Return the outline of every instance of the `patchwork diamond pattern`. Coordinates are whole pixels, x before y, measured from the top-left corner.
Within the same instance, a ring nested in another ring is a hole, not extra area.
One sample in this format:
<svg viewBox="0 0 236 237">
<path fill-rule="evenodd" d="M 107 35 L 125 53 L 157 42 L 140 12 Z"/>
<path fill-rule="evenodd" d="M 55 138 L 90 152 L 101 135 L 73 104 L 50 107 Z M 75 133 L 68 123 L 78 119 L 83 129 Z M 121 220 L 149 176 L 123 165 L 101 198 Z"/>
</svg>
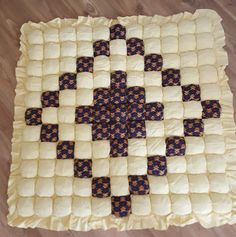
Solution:
<svg viewBox="0 0 236 237">
<path fill-rule="evenodd" d="M 126 195 L 128 196 L 112 196 L 111 200 L 112 202 L 112 214 L 116 217 L 124 217 L 128 216 L 131 212 L 131 200 L 130 195 Z"/>
<path fill-rule="evenodd" d="M 191 85 L 182 86 L 183 100 L 184 101 L 199 101 L 201 100 L 200 95 L 200 87 L 199 85 L 189 84 Z"/>
<path fill-rule="evenodd" d="M 108 56 L 110 55 L 109 46 L 109 41 L 102 40 L 98 40 L 100 41 L 97 41 L 93 43 L 94 57 L 102 55 Z"/>
<path fill-rule="evenodd" d="M 130 193 L 134 195 L 144 195 L 149 194 L 149 186 L 148 179 L 146 175 L 131 175 L 128 177 L 129 181 L 129 185 Z"/>
<path fill-rule="evenodd" d="M 43 109 L 45 107 L 59 107 L 59 91 L 45 91 L 47 92 L 43 92 L 41 98 L 42 105 Z"/>
<path fill-rule="evenodd" d="M 41 132 L 40 137 L 41 142 L 57 142 L 58 140 L 58 125 L 56 124 L 43 124 L 41 128 Z"/>
<path fill-rule="evenodd" d="M 91 72 L 91 73 L 93 72 L 93 68 L 94 60 L 92 57 L 80 57 L 78 58 L 77 59 L 77 70 L 78 74 L 80 72 Z"/>
<path fill-rule="evenodd" d="M 131 38 L 127 40 L 127 55 L 130 56 L 138 54 L 139 55 L 144 55 L 144 45 L 143 40 L 136 38 Z"/>
<path fill-rule="evenodd" d="M 92 160 L 88 159 L 74 159 L 74 176 L 78 178 L 91 178 L 92 176 Z"/>
<path fill-rule="evenodd" d="M 108 177 L 97 177 L 92 179 L 92 196 L 95 197 L 100 198 L 109 197 L 111 194 L 110 182 L 110 178 Z"/>
<path fill-rule="evenodd" d="M 76 74 L 74 73 L 66 73 L 62 74 L 59 78 L 59 86 L 60 90 L 69 89 L 75 89 L 77 88 L 76 79 Z"/>
<path fill-rule="evenodd" d="M 75 145 L 73 141 L 59 141 L 57 145 L 57 158 L 60 159 L 73 159 L 74 157 L 74 145 Z"/>
<path fill-rule="evenodd" d="M 25 115 L 25 119 L 26 125 L 37 125 L 42 124 L 42 118 L 41 120 L 42 114 L 42 109 L 40 108 L 30 108 L 26 110 Z"/>
<path fill-rule="evenodd" d="M 166 157 L 164 156 L 150 156 L 152 157 L 148 157 L 148 172 L 147 172 L 149 175 L 162 176 L 167 174 L 167 170 Z"/>
<path fill-rule="evenodd" d="M 144 71 L 161 71 L 162 69 L 163 63 L 163 59 L 161 55 L 157 54 L 149 54 L 151 55 L 147 55 L 144 57 L 144 61 L 145 65 Z"/>
<path fill-rule="evenodd" d="M 202 114 L 202 118 L 206 119 L 209 118 L 220 118 L 221 110 L 221 104 L 220 106 L 219 101 L 215 100 L 206 100 L 201 102 L 203 110 Z"/>
</svg>

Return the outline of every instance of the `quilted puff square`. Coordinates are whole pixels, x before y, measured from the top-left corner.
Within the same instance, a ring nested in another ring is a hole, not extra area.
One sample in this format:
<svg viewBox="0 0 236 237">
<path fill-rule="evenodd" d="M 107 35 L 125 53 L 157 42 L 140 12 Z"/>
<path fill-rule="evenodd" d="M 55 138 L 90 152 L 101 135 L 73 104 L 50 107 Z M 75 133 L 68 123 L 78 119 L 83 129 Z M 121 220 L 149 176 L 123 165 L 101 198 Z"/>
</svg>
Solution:
<svg viewBox="0 0 236 237">
<path fill-rule="evenodd" d="M 188 84 L 190 85 L 186 85 L 182 86 L 182 100 L 185 101 L 199 101 L 201 100 L 200 91 L 200 86 L 195 84 Z"/>
<path fill-rule="evenodd" d="M 144 43 L 142 39 L 136 38 L 130 38 L 126 40 L 127 48 L 127 55 L 130 56 L 138 54 L 139 55 L 144 55 Z"/>
<path fill-rule="evenodd" d="M 59 78 L 59 86 L 60 90 L 69 89 L 76 89 L 77 87 L 76 74 L 74 73 L 66 73 L 62 74 Z"/>
<path fill-rule="evenodd" d="M 127 73 L 125 71 L 117 70 L 119 71 L 115 71 L 111 72 L 111 88 L 114 89 L 122 88 L 126 88 L 127 84 Z"/>
<path fill-rule="evenodd" d="M 126 123 L 118 122 L 111 122 L 110 125 L 110 138 L 113 139 L 118 139 L 127 138 L 128 136 Z"/>
<path fill-rule="evenodd" d="M 136 87 L 129 87 L 127 90 L 127 99 L 129 103 L 145 103 L 145 89 L 142 87 L 134 86 Z"/>
<path fill-rule="evenodd" d="M 93 107 L 94 111 L 94 122 L 99 123 L 109 123 L 110 121 L 110 108 L 108 106 L 104 105 L 100 106 L 95 106 Z"/>
<path fill-rule="evenodd" d="M 41 100 L 42 106 L 43 108 L 48 107 L 59 107 L 59 91 L 45 91 L 47 92 L 43 92 L 41 96 Z"/>
<path fill-rule="evenodd" d="M 93 141 L 100 140 L 109 140 L 110 138 L 110 125 L 106 123 L 94 123 L 92 126 L 92 139 Z"/>
<path fill-rule="evenodd" d="M 133 103 L 128 105 L 128 119 L 131 120 L 137 121 L 144 120 L 145 120 L 145 105 L 143 104 Z"/>
<path fill-rule="evenodd" d="M 111 195 L 110 178 L 108 177 L 94 177 L 92 180 L 92 195 L 93 197 L 102 198 L 109 197 Z"/>
<path fill-rule="evenodd" d="M 170 86 L 180 86 L 181 82 L 180 77 L 180 71 L 179 69 L 169 68 L 171 69 L 167 69 L 163 71 L 162 72 L 162 85 L 163 87 Z"/>
<path fill-rule="evenodd" d="M 94 58 L 92 57 L 79 57 L 78 59 L 77 57 L 76 66 L 77 73 L 82 72 L 89 72 L 93 73 Z"/>
<path fill-rule="evenodd" d="M 116 217 L 125 217 L 130 215 L 131 213 L 131 200 L 130 195 L 125 195 L 127 196 L 113 196 L 111 197 L 112 207 L 112 214 Z"/>
<path fill-rule="evenodd" d="M 126 138 L 122 139 L 114 139 L 110 140 L 110 157 L 124 157 L 128 156 L 128 139 L 124 139 Z"/>
<path fill-rule="evenodd" d="M 145 104 L 145 119 L 148 120 L 154 120 L 159 121 L 164 119 L 164 105 L 162 103 L 158 102 L 151 102 L 153 103 L 149 103 Z"/>
<path fill-rule="evenodd" d="M 73 159 L 74 157 L 74 151 L 75 143 L 72 141 L 59 141 L 57 145 L 57 159 Z"/>
<path fill-rule="evenodd" d="M 108 88 L 98 88 L 94 90 L 93 93 L 94 100 L 94 104 L 98 106 L 105 105 L 110 103 L 110 92 Z"/>
<path fill-rule="evenodd" d="M 58 124 L 43 124 L 41 128 L 40 137 L 41 142 L 57 142 L 58 140 Z"/>
<path fill-rule="evenodd" d="M 90 159 L 74 159 L 74 177 L 81 178 L 91 178 L 92 176 L 92 160 Z"/>
<path fill-rule="evenodd" d="M 93 107 L 91 106 L 78 106 L 80 107 L 76 107 L 75 116 L 75 122 L 78 124 L 88 124 L 93 123 L 94 119 L 93 118 Z"/>
<path fill-rule="evenodd" d="M 37 125 L 42 124 L 42 109 L 40 108 L 30 108 L 25 111 L 25 119 L 26 125 Z"/>
<path fill-rule="evenodd" d="M 184 135 L 187 136 L 203 136 L 204 128 L 204 124 L 202 120 L 203 119 L 184 119 L 183 123 L 184 125 Z"/>
<path fill-rule="evenodd" d="M 135 121 L 129 121 L 127 124 L 128 134 L 128 138 L 146 138 L 146 134 L 145 121 L 143 120 L 138 121 L 134 120 Z"/>
<path fill-rule="evenodd" d="M 221 112 L 221 106 L 218 100 L 204 100 L 206 101 L 201 101 L 202 109 L 203 109 L 202 112 L 202 118 L 206 119 L 211 118 L 220 118 Z"/>
<path fill-rule="evenodd" d="M 145 55 L 144 60 L 144 71 L 161 71 L 162 69 L 163 63 L 163 59 L 161 55 L 157 54 L 148 54 L 150 55 Z"/>
<path fill-rule="evenodd" d="M 147 166 L 147 173 L 148 175 L 163 176 L 167 174 L 167 163 L 166 158 L 165 156 L 161 156 L 157 155 L 158 156 L 151 156 L 146 159 L 148 159 Z"/>
<path fill-rule="evenodd" d="M 126 28 L 120 24 L 114 24 L 116 25 L 112 25 L 110 28 L 110 40 L 119 39 L 126 39 Z"/>
<path fill-rule="evenodd" d="M 126 122 L 127 120 L 127 105 L 125 104 L 118 104 L 120 105 L 111 104 L 110 107 L 110 120 L 116 122 Z"/>
<path fill-rule="evenodd" d="M 176 136 L 166 137 L 166 156 L 184 156 L 185 154 L 186 149 L 186 145 L 184 137 Z"/>
<path fill-rule="evenodd" d="M 149 184 L 148 180 L 147 175 L 129 175 L 128 178 L 129 182 L 129 186 L 130 194 L 137 195 L 144 195 L 149 194 Z"/>
<path fill-rule="evenodd" d="M 97 40 L 99 41 L 95 41 L 93 44 L 94 57 L 102 55 L 107 56 L 111 55 L 110 54 L 109 47 L 109 41 L 101 40 Z"/>
<path fill-rule="evenodd" d="M 112 104 L 120 104 L 124 103 L 123 104 L 127 102 L 127 100 L 126 89 L 124 88 L 113 88 L 115 89 L 111 89 L 110 92 L 110 100 Z"/>
</svg>

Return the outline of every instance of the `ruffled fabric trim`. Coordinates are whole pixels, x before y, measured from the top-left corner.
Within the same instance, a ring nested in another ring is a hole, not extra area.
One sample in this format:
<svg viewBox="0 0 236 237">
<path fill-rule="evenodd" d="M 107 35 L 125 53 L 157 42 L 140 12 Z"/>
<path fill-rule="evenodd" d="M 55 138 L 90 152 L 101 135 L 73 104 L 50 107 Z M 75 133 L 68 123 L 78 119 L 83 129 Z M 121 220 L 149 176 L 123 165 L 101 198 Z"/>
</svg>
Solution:
<svg viewBox="0 0 236 237">
<path fill-rule="evenodd" d="M 232 101 L 233 97 L 228 84 L 228 79 L 225 74 L 224 70 L 228 63 L 227 55 L 223 48 L 225 44 L 225 38 L 223 29 L 221 23 L 221 18 L 215 11 L 204 9 L 199 9 L 193 14 L 186 12 L 166 17 L 156 15 L 152 17 L 146 16 L 117 17 L 114 21 L 103 17 L 96 18 L 88 17 L 78 17 L 78 19 L 61 19 L 57 18 L 47 23 L 37 23 L 30 22 L 23 25 L 21 29 L 20 46 L 21 56 L 18 62 L 16 70 L 16 79 L 17 81 L 15 103 L 14 129 L 12 141 L 12 158 L 11 173 L 8 185 L 8 203 L 9 207 L 8 222 L 9 225 L 25 228 L 31 227 L 32 228 L 39 227 L 54 230 L 65 230 L 69 229 L 74 230 L 86 231 L 100 228 L 105 229 L 115 228 L 119 230 L 139 229 L 152 228 L 162 230 L 167 229 L 169 225 L 183 226 L 197 222 L 206 228 L 222 225 L 226 223 L 232 224 L 236 222 L 236 140 Z M 172 213 L 166 216 L 149 215 L 147 216 L 136 216 L 133 214 L 126 218 L 116 218 L 111 215 L 104 217 L 96 217 L 92 216 L 84 218 L 76 217 L 72 215 L 61 218 L 52 216 L 47 218 L 43 218 L 36 216 L 28 217 L 24 218 L 17 215 L 16 205 L 17 201 L 17 193 L 16 185 L 19 178 L 20 154 L 20 146 L 22 139 L 22 133 L 25 126 L 24 121 L 24 113 L 25 111 L 24 98 L 26 91 L 23 84 L 26 79 L 26 72 L 27 54 L 26 47 L 27 43 L 26 36 L 29 31 L 33 29 L 38 29 L 43 30 L 48 27 L 75 26 L 82 24 L 92 25 L 103 24 L 109 26 L 116 23 L 120 23 L 124 25 L 135 23 L 143 24 L 152 23 L 156 23 L 160 24 L 168 22 L 178 22 L 183 19 L 194 19 L 206 16 L 212 20 L 214 27 L 214 35 L 216 43 L 217 64 L 218 64 L 219 83 L 221 87 L 222 95 L 220 102 L 222 109 L 222 119 L 226 144 L 226 151 L 225 156 L 227 160 L 227 168 L 226 172 L 231 189 L 230 196 L 233 201 L 233 207 L 232 212 L 225 214 L 218 214 L 213 212 L 207 215 L 197 215 L 193 213 L 186 215 L 179 216 Z"/>
</svg>

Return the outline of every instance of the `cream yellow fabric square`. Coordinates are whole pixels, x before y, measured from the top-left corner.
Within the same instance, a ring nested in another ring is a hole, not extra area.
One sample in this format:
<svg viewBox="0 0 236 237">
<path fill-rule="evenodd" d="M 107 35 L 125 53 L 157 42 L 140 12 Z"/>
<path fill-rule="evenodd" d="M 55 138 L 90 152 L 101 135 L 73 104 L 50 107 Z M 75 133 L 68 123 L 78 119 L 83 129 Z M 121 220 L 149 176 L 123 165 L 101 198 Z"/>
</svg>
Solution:
<svg viewBox="0 0 236 237">
<path fill-rule="evenodd" d="M 59 107 L 58 110 L 58 119 L 59 123 L 73 123 L 74 125 L 75 121 L 75 108 L 73 107 Z"/>
<path fill-rule="evenodd" d="M 35 61 L 32 60 L 30 61 L 29 61 L 26 67 L 26 72 L 28 76 L 37 76 L 41 77 L 42 76 L 43 68 L 42 62 L 37 60 L 38 61 L 33 60 Z"/>
<path fill-rule="evenodd" d="M 189 51 L 181 53 L 180 54 L 180 60 L 181 68 L 186 67 L 197 67 L 198 63 L 198 56 L 196 52 L 194 51 Z"/>
<path fill-rule="evenodd" d="M 219 135 L 223 134 L 223 126 L 221 120 L 222 119 L 214 118 L 209 118 L 207 119 L 203 119 L 204 127 L 204 133 L 208 135 L 209 134 L 219 134 Z"/>
<path fill-rule="evenodd" d="M 199 69 L 200 83 L 214 83 L 218 81 L 218 75 L 216 67 L 212 65 L 202 65 L 204 66 L 200 66 Z"/>
<path fill-rule="evenodd" d="M 191 193 L 208 193 L 209 191 L 209 183 L 208 178 L 206 174 L 194 174 L 192 175 L 188 175 L 189 183 L 189 188 Z"/>
<path fill-rule="evenodd" d="M 59 90 L 59 79 L 58 81 L 59 75 L 46 75 L 48 76 L 44 76 L 42 82 L 42 89 L 45 91 L 55 91 Z"/>
<path fill-rule="evenodd" d="M 58 29 L 54 28 L 51 28 L 49 27 L 45 29 L 44 32 L 44 41 L 47 42 L 59 42 L 59 33 Z"/>
<path fill-rule="evenodd" d="M 76 178 L 74 179 L 73 188 L 74 194 L 82 197 L 90 197 L 91 195 L 92 190 L 91 187 L 92 183 L 92 179 L 88 178 L 85 179 L 81 178 Z"/>
<path fill-rule="evenodd" d="M 144 71 L 144 57 L 140 55 L 134 55 L 130 56 L 127 56 L 127 71 Z"/>
<path fill-rule="evenodd" d="M 55 194 L 58 196 L 70 196 L 72 195 L 73 179 L 69 177 L 56 177 L 55 182 Z"/>
<path fill-rule="evenodd" d="M 162 37 L 161 40 L 161 49 L 162 53 L 177 53 L 178 51 L 178 38 L 174 36 L 168 36 L 166 37 Z"/>
<path fill-rule="evenodd" d="M 168 119 L 164 121 L 165 135 L 168 136 L 183 136 L 184 132 L 183 120 L 177 119 L 169 119 L 168 121 Z"/>
<path fill-rule="evenodd" d="M 75 73 L 76 71 L 76 58 L 74 57 L 64 57 L 66 58 L 61 58 L 60 63 L 60 71 L 61 73 L 68 72 Z"/>
<path fill-rule="evenodd" d="M 145 157 L 141 157 L 129 156 L 127 160 L 128 162 L 128 174 L 131 175 L 146 175 L 147 173 L 147 158 Z"/>
<path fill-rule="evenodd" d="M 189 155 L 200 154 L 204 152 L 205 146 L 204 139 L 201 137 L 195 137 L 187 136 L 189 137 L 185 137 L 186 147 L 186 154 Z"/>
<path fill-rule="evenodd" d="M 210 33 L 200 33 L 196 35 L 197 45 L 197 49 L 199 50 L 203 49 L 212 48 L 214 47 L 214 38 L 212 34 Z"/>
<path fill-rule="evenodd" d="M 91 199 L 86 197 L 73 197 L 72 207 L 72 211 L 73 215 L 80 217 L 86 217 L 91 215 Z"/>
<path fill-rule="evenodd" d="M 92 27 L 87 25 L 82 25 L 82 24 L 78 26 L 77 31 L 77 40 L 80 41 L 92 41 Z"/>
<path fill-rule="evenodd" d="M 98 217 L 103 217 L 107 216 L 111 214 L 111 198 L 109 197 L 105 198 L 92 198 L 92 215 Z"/>
<path fill-rule="evenodd" d="M 194 213 L 203 215 L 206 214 L 210 213 L 212 210 L 212 203 L 210 198 L 208 194 L 191 194 L 190 198 L 191 200 L 192 209 Z"/>
<path fill-rule="evenodd" d="M 88 159 L 92 158 L 92 145 L 90 141 L 79 141 L 75 143 L 75 158 L 84 159 Z"/>
<path fill-rule="evenodd" d="M 59 58 L 60 56 L 60 44 L 56 43 L 48 43 L 44 45 L 44 58 L 47 59 Z"/>
<path fill-rule="evenodd" d="M 145 87 L 145 93 L 146 99 L 146 103 L 155 102 L 162 102 L 163 98 L 163 96 L 162 87 L 152 86 L 153 87 L 149 86 L 151 87 Z"/>
<path fill-rule="evenodd" d="M 34 198 L 26 197 L 20 197 L 17 202 L 17 214 L 22 217 L 29 217 L 33 215 L 34 213 Z"/>
<path fill-rule="evenodd" d="M 162 76 L 160 71 L 150 71 L 148 72 L 144 72 L 144 82 L 146 87 L 151 86 L 161 86 L 162 84 Z"/>
<path fill-rule="evenodd" d="M 110 55 L 122 55 L 126 56 L 127 55 L 127 51 L 126 40 L 120 39 L 113 39 L 115 40 L 111 40 L 110 43 Z"/>
<path fill-rule="evenodd" d="M 75 131 L 74 125 L 70 124 L 60 124 L 59 127 L 59 140 L 64 141 L 73 141 L 75 137 L 75 133 L 74 129 Z"/>
<path fill-rule="evenodd" d="M 159 176 L 149 175 L 148 178 L 150 189 L 150 193 L 153 194 L 168 194 L 169 192 L 169 187 L 168 180 L 166 176 Z"/>
<path fill-rule="evenodd" d="M 127 74 L 127 87 L 139 86 L 142 87 L 144 86 L 144 76 L 142 72 L 136 71 L 128 71 Z"/>
<path fill-rule="evenodd" d="M 61 90 L 59 94 L 59 102 L 60 106 L 74 106 L 76 102 L 76 92 L 75 90 L 71 90 L 67 89 L 65 90 Z"/>
<path fill-rule="evenodd" d="M 82 88 L 83 89 L 78 89 L 76 93 L 76 104 L 80 106 L 81 105 L 92 105 L 93 101 L 93 91 L 92 89 L 88 89 Z"/>
<path fill-rule="evenodd" d="M 42 74 L 43 72 L 43 76 L 53 74 L 58 74 L 60 70 L 59 60 L 57 59 L 47 59 L 43 61 L 43 66 L 42 64 L 43 68 L 41 69 L 43 69 Z"/>
<path fill-rule="evenodd" d="M 146 139 L 129 139 L 128 142 L 128 154 L 131 156 L 144 156 L 142 157 L 146 156 L 147 152 L 146 141 Z"/>
<path fill-rule="evenodd" d="M 172 157 L 168 157 L 167 160 L 167 167 L 168 173 L 185 173 L 187 169 L 187 165 L 186 160 L 184 156 L 176 156 Z"/>
<path fill-rule="evenodd" d="M 211 83 L 207 84 L 202 84 L 200 85 L 201 93 L 201 100 L 219 100 L 221 97 L 221 90 L 219 86 L 219 85 Z"/>
<path fill-rule="evenodd" d="M 76 57 L 77 53 L 77 46 L 75 42 L 67 41 L 63 42 L 61 44 L 61 49 L 60 53 L 61 57 Z"/>
<path fill-rule="evenodd" d="M 41 30 L 35 29 L 34 31 L 33 28 L 30 32 L 29 31 L 27 35 L 28 43 L 31 44 L 43 44 L 43 34 Z"/>
<path fill-rule="evenodd" d="M 209 154 L 206 156 L 207 166 L 207 170 L 211 173 L 224 173 L 226 169 L 227 166 L 226 159 L 222 157 L 222 155 L 213 154 Z"/>
<path fill-rule="evenodd" d="M 143 37 L 143 26 L 140 24 L 129 24 L 131 25 L 127 25 L 126 28 L 126 39 L 133 38 L 137 38 L 142 39 Z"/>
<path fill-rule="evenodd" d="M 146 136 L 149 137 L 163 137 L 164 135 L 164 122 L 162 121 L 150 121 L 146 120 L 145 122 L 146 132 Z"/>
<path fill-rule="evenodd" d="M 67 26 L 60 28 L 59 35 L 60 42 L 61 41 L 76 41 L 76 33 L 75 28 Z"/>
<path fill-rule="evenodd" d="M 183 116 L 184 111 L 183 104 L 182 102 L 165 102 L 164 105 L 164 115 L 165 119 L 182 119 L 183 117 Z"/>
<path fill-rule="evenodd" d="M 191 67 L 187 67 L 185 68 L 181 68 L 180 72 L 181 78 L 181 85 L 198 84 L 199 84 L 199 73 L 197 68 Z"/>
<path fill-rule="evenodd" d="M 27 141 L 32 142 L 38 141 L 40 140 L 40 136 L 41 126 L 25 126 L 24 130 L 23 131 L 23 141 Z"/>
<path fill-rule="evenodd" d="M 28 55 L 30 60 L 43 60 L 43 46 L 41 45 L 30 45 L 28 51 Z"/>
<path fill-rule="evenodd" d="M 180 69 L 180 64 L 182 68 L 182 65 L 180 63 L 180 56 L 177 54 L 173 53 L 163 54 L 162 52 L 163 62 L 163 69 L 174 68 L 178 69 L 179 67 Z"/>
<path fill-rule="evenodd" d="M 204 65 L 214 65 L 216 62 L 216 58 L 215 53 L 213 49 L 202 49 L 204 50 L 199 50 L 198 53 L 198 64 L 199 66 Z"/>
<path fill-rule="evenodd" d="M 43 160 L 39 160 L 38 167 L 38 176 L 43 177 L 53 177 L 55 173 L 55 160 L 47 159 L 41 159 Z"/>
<path fill-rule="evenodd" d="M 172 212 L 177 215 L 186 215 L 190 213 L 191 213 L 192 210 L 191 203 L 190 199 L 188 195 L 180 194 L 174 194 L 172 195 L 171 196 L 171 202 Z"/>
<path fill-rule="evenodd" d="M 195 35 L 193 34 L 187 34 L 183 35 L 180 35 L 179 40 L 179 50 L 180 52 L 191 51 L 196 49 L 196 42 Z"/>
<path fill-rule="evenodd" d="M 110 72 L 106 71 L 97 71 L 93 73 L 93 77 L 94 77 L 93 82 L 93 86 L 94 90 L 96 88 L 109 88 L 110 84 Z"/>
<path fill-rule="evenodd" d="M 48 124 L 46 123 L 53 124 L 57 124 L 58 122 L 58 108 L 54 107 L 46 107 L 48 108 L 43 108 L 42 111 L 42 123 Z"/>
<path fill-rule="evenodd" d="M 232 207 L 233 203 L 231 197 L 227 194 L 211 193 L 210 196 L 213 206 L 213 211 L 220 214 L 229 213 L 232 211 Z"/>
<path fill-rule="evenodd" d="M 35 199 L 34 208 L 34 212 L 37 216 L 42 217 L 49 217 L 52 213 L 52 211 L 53 203 L 51 198 L 44 198 L 38 197 Z"/>
<path fill-rule="evenodd" d="M 158 24 L 152 23 L 151 24 L 147 24 L 143 26 L 143 37 L 144 39 L 151 38 L 159 38 L 160 36 L 160 26 Z"/>
<path fill-rule="evenodd" d="M 73 176 L 74 174 L 74 163 L 73 159 L 67 159 L 65 160 L 61 159 L 57 159 L 56 161 L 55 174 L 58 176 Z"/>
<path fill-rule="evenodd" d="M 42 89 L 42 78 L 38 77 L 28 77 L 25 84 L 27 90 L 32 91 L 41 91 Z"/>
<path fill-rule="evenodd" d="M 170 197 L 167 195 L 150 195 L 151 203 L 152 213 L 153 213 L 160 216 L 164 216 L 168 215 L 171 211 L 171 206 Z"/>
<path fill-rule="evenodd" d="M 149 38 L 144 40 L 145 50 L 145 54 L 148 55 L 146 54 L 151 54 L 155 53 L 156 54 L 160 54 L 161 52 L 161 43 L 160 38 Z"/>
<path fill-rule="evenodd" d="M 109 176 L 109 159 L 105 158 L 106 159 L 93 159 L 92 164 L 92 171 L 93 177 L 100 177 Z"/>
<path fill-rule="evenodd" d="M 91 141 L 92 139 L 92 125 L 90 124 L 76 124 L 75 126 L 75 130 L 76 140 L 81 141 Z"/>
<path fill-rule="evenodd" d="M 181 86 L 166 86 L 168 87 L 163 87 L 163 101 L 171 102 L 178 101 L 182 101 L 182 90 Z"/>
<path fill-rule="evenodd" d="M 42 107 L 41 100 L 41 93 L 39 92 L 30 92 L 26 94 L 24 99 L 25 105 L 26 107 L 31 108 L 40 108 Z"/>
<path fill-rule="evenodd" d="M 211 32 L 212 30 L 212 24 L 211 19 L 206 16 L 204 17 L 198 18 L 195 20 L 196 24 L 196 33 L 207 32 Z"/>
<path fill-rule="evenodd" d="M 35 193 L 40 197 L 50 197 L 54 195 L 54 179 L 52 178 L 38 178 L 36 182 L 36 186 Z"/>
<path fill-rule="evenodd" d="M 110 32 L 108 27 L 103 25 L 99 26 L 95 26 L 93 29 L 93 41 L 102 40 L 109 40 L 110 36 Z"/>
<path fill-rule="evenodd" d="M 226 175 L 224 174 L 209 174 L 209 178 L 210 190 L 211 192 L 220 193 L 228 193 L 229 191 L 229 186 Z"/>
<path fill-rule="evenodd" d="M 162 155 L 164 156 L 166 152 L 166 146 L 165 139 L 160 137 L 156 138 L 148 138 L 147 141 L 147 154 L 148 156 L 157 155 Z"/>
<path fill-rule="evenodd" d="M 80 40 L 82 41 L 78 41 L 77 48 L 77 56 L 80 57 L 93 57 L 93 45 L 91 41 L 84 41 Z"/>
<path fill-rule="evenodd" d="M 108 158 L 110 153 L 110 142 L 107 140 L 99 140 L 97 141 L 93 141 L 92 144 L 92 148 L 93 152 L 92 150 L 93 158 L 95 159 L 104 158 Z"/>
<path fill-rule="evenodd" d="M 93 87 L 93 74 L 88 72 L 80 72 L 82 73 L 77 73 L 77 79 L 76 77 L 77 83 L 77 88 L 83 88 L 92 89 Z"/>
<path fill-rule="evenodd" d="M 178 27 L 178 31 L 180 35 L 188 34 L 192 34 L 195 33 L 196 27 L 195 22 L 189 19 L 183 19 L 179 22 Z"/>
<path fill-rule="evenodd" d="M 167 22 L 169 23 L 165 23 L 161 25 L 161 37 L 170 36 L 177 36 L 178 34 L 178 27 L 176 23 L 172 22 Z"/>
<path fill-rule="evenodd" d="M 149 195 L 133 195 L 131 196 L 132 208 L 132 213 L 135 215 L 141 216 L 145 216 L 149 214 L 150 214 L 151 210 L 151 206 L 150 197 Z"/>
<path fill-rule="evenodd" d="M 200 100 L 199 102 L 197 101 L 190 101 L 182 103 L 184 104 L 184 117 L 187 118 L 201 118 L 202 116 L 202 106 Z"/>
<path fill-rule="evenodd" d="M 56 152 L 57 147 L 57 143 L 47 142 L 43 142 L 41 143 L 40 144 L 40 150 L 38 151 L 40 151 L 39 155 L 40 153 L 40 158 L 45 159 L 55 159 L 57 155 Z"/>
<path fill-rule="evenodd" d="M 206 135 L 205 138 L 205 153 L 210 154 L 208 153 L 219 154 L 224 154 L 225 150 L 225 145 L 224 136 L 218 135 Z"/>
<path fill-rule="evenodd" d="M 126 175 L 128 174 L 127 169 L 128 171 L 127 167 L 128 169 L 127 161 L 127 157 L 118 157 L 114 159 L 112 157 L 110 160 L 110 166 L 109 164 L 110 170 L 110 176 L 121 176 Z"/>
<path fill-rule="evenodd" d="M 111 195 L 114 196 L 120 196 L 129 195 L 129 186 L 128 177 L 126 176 L 114 176 L 110 178 L 111 186 Z"/>
<path fill-rule="evenodd" d="M 114 55 L 110 56 L 110 70 L 113 71 L 119 70 L 126 71 L 126 56 L 120 55 Z"/>
<path fill-rule="evenodd" d="M 194 174 L 206 173 L 207 169 L 206 163 L 206 159 L 204 154 L 198 154 L 196 155 L 188 155 L 186 156 L 187 166 L 187 173 Z"/>
<path fill-rule="evenodd" d="M 62 217 L 67 216 L 71 214 L 72 204 L 72 202 L 71 197 L 56 197 L 54 200 L 53 211 L 53 215 L 57 217 Z"/>
<path fill-rule="evenodd" d="M 182 194 L 187 194 L 189 191 L 189 184 L 187 175 L 183 174 L 168 174 L 167 179 L 168 177 L 169 188 L 171 193 Z"/>
<path fill-rule="evenodd" d="M 94 64 L 93 69 L 95 72 L 98 71 L 109 71 L 110 69 L 110 62 L 109 57 L 108 57 L 104 55 L 102 55 L 94 57 Z"/>
<path fill-rule="evenodd" d="M 22 179 L 18 180 L 17 185 L 17 192 L 20 196 L 25 197 L 33 196 L 35 193 L 35 179 L 24 178 L 20 178 Z"/>
<path fill-rule="evenodd" d="M 22 142 L 21 149 L 21 156 L 20 154 L 21 159 L 37 159 L 39 156 L 39 143 L 37 142 L 24 142 L 23 144 Z"/>
</svg>

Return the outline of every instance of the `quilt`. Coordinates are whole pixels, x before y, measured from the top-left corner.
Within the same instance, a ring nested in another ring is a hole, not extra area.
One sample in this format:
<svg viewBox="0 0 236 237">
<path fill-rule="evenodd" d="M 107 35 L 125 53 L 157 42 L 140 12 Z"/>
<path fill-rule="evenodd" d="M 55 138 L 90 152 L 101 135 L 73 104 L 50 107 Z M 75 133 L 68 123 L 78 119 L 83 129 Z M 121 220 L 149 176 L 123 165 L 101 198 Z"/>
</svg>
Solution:
<svg viewBox="0 0 236 237">
<path fill-rule="evenodd" d="M 236 223 L 236 147 L 235 126 L 233 118 L 232 93 L 229 88 L 224 70 L 228 63 L 226 53 L 223 48 L 225 39 L 220 16 L 212 10 L 198 10 L 193 14 L 186 12 L 167 17 L 157 16 L 137 16 L 119 17 L 115 19 L 84 17 L 76 19 L 55 19 L 46 23 L 38 23 L 28 22 L 21 27 L 20 47 L 21 55 L 16 68 L 16 86 L 14 130 L 12 142 L 12 162 L 8 191 L 8 225 L 26 228 L 39 227 L 54 230 L 83 230 L 116 228 L 120 230 L 152 228 L 164 230 L 170 225 L 182 226 L 197 222 L 207 228 L 228 223 Z"/>
</svg>

